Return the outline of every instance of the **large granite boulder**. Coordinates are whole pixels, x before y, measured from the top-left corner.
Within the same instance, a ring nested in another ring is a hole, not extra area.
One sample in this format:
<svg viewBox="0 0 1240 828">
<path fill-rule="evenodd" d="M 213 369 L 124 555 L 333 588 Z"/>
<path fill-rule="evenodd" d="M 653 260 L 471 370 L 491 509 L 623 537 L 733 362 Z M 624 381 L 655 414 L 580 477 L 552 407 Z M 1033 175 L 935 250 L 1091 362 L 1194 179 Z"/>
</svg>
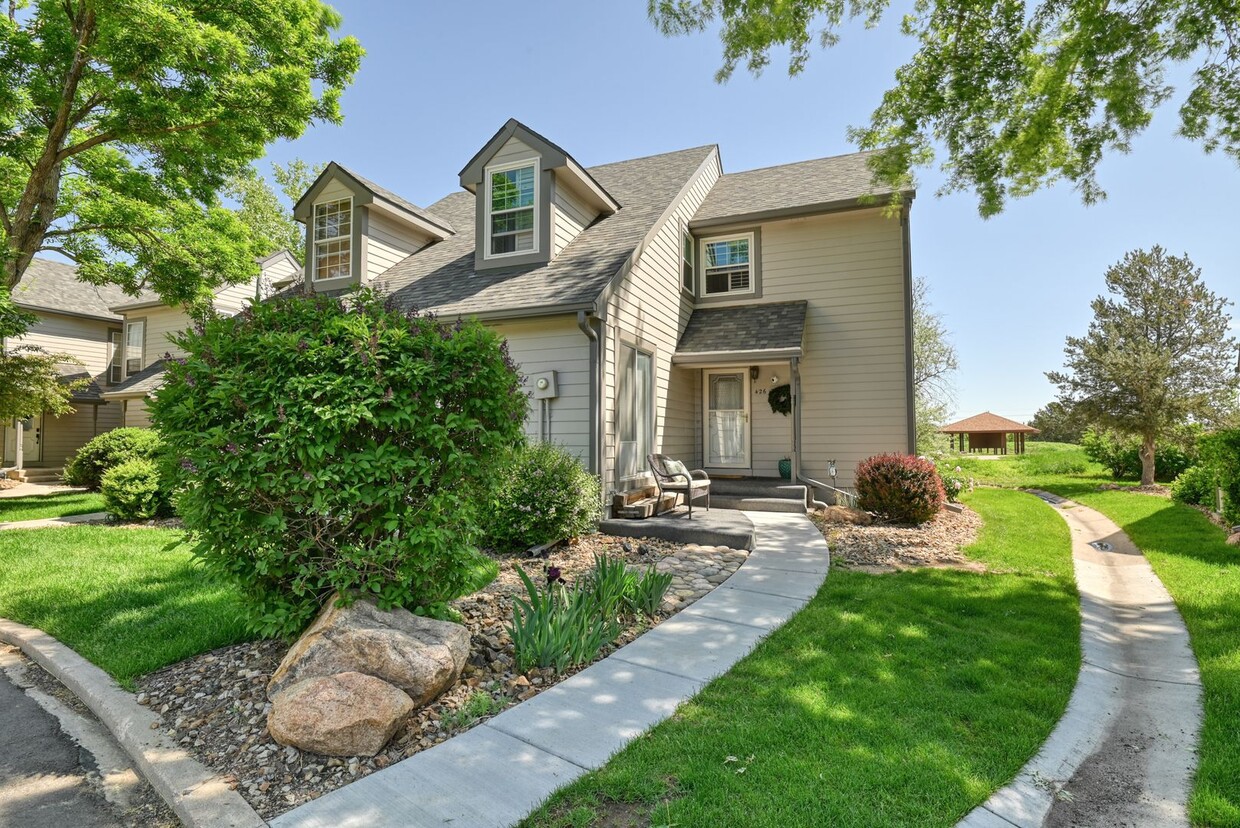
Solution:
<svg viewBox="0 0 1240 828">
<path fill-rule="evenodd" d="M 1240 546 L 1240 531 L 1236 531 L 1227 537 L 1226 543 L 1233 546 Z"/>
<path fill-rule="evenodd" d="M 280 744 L 331 756 L 372 756 L 378 753 L 397 731 L 415 706 L 406 693 L 381 679 L 355 672 L 345 672 L 332 676 L 311 678 L 295 683 L 275 695 L 268 717 L 268 729 L 273 739 Z"/>
<path fill-rule="evenodd" d="M 338 607 L 334 596 L 319 616 L 288 652 L 268 684 L 268 697 L 273 700 L 281 691 L 309 678 L 331 676 L 346 672 L 356 672 L 381 679 L 404 691 L 417 707 L 434 699 L 458 679 L 468 657 L 470 634 L 463 625 L 417 616 L 403 609 L 381 610 L 371 601 L 359 600 L 347 607 Z"/>
</svg>

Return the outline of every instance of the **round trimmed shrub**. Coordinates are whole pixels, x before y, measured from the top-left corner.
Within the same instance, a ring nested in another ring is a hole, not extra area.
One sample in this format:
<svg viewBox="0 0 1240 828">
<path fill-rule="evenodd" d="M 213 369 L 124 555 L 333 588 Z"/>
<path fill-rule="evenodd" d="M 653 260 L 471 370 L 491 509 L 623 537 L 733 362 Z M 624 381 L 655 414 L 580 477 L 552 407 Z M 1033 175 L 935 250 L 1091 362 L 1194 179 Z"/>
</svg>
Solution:
<svg viewBox="0 0 1240 828">
<path fill-rule="evenodd" d="M 933 518 L 941 509 L 945 500 L 945 493 L 942 481 L 932 461 L 910 455 L 884 454 L 868 458 L 857 465 L 856 484 L 859 507 L 891 522 L 921 524 Z"/>
<path fill-rule="evenodd" d="M 138 459 L 154 460 L 162 447 L 161 437 L 155 430 L 147 428 L 126 427 L 112 430 L 96 436 L 80 448 L 64 467 L 64 481 L 70 485 L 87 487 L 93 490 L 99 490 L 103 476 L 108 470 L 128 461 Z"/>
<path fill-rule="evenodd" d="M 1185 504 L 1215 506 L 1216 476 L 1214 470 L 1204 465 L 1190 467 L 1182 472 L 1170 485 L 1172 499 Z"/>
<path fill-rule="evenodd" d="M 492 512 L 488 517 L 486 534 L 489 547 L 497 551 L 513 551 L 578 536 L 595 528 L 600 515 L 600 486 L 597 478 L 586 471 L 575 457 L 559 446 L 548 443 L 534 443 L 518 451 L 502 471 L 497 482 Z"/>
<path fill-rule="evenodd" d="M 171 514 L 170 500 L 161 480 L 160 468 L 154 461 L 146 459 L 131 459 L 111 468 L 103 474 L 100 487 L 107 512 L 117 520 L 144 520 Z"/>
<path fill-rule="evenodd" d="M 496 576 L 496 564 L 476 550 L 479 516 L 498 471 L 521 440 L 527 402 L 517 373 L 499 336 L 476 322 L 445 323 L 430 316 L 395 311 L 375 291 L 363 290 L 346 297 L 290 296 L 259 303 L 233 318 L 211 319 L 176 339 L 187 357 L 169 362 L 166 380 L 152 406 L 153 420 L 167 443 L 166 459 L 180 515 L 192 534 L 195 552 L 209 569 L 235 579 L 251 604 L 250 628 L 263 635 L 295 636 L 336 591 L 347 601 L 365 594 L 382 608 L 402 607 L 429 616 L 452 617 L 446 602 L 482 587 Z"/>
</svg>

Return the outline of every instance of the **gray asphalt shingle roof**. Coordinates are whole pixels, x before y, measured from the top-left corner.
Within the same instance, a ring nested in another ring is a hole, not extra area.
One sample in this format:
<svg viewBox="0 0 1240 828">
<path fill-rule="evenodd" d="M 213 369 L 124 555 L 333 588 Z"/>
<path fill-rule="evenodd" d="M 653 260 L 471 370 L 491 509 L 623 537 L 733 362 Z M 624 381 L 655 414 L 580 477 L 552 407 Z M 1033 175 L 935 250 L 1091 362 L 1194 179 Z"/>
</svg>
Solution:
<svg viewBox="0 0 1240 828">
<path fill-rule="evenodd" d="M 422 208 L 354 171 L 336 162 L 338 167 L 371 191 L 375 195 L 395 204 L 412 213 L 425 221 L 442 227 L 450 232 L 455 232 L 455 228 L 442 216 Z"/>
<path fill-rule="evenodd" d="M 119 322 L 121 318 L 109 310 L 110 306 L 129 299 L 120 288 L 113 285 L 96 286 L 79 281 L 75 266 L 45 259 L 35 258 L 31 262 L 18 285 L 12 290 L 12 299 L 17 305 L 26 309 L 50 311 L 90 317 Z"/>
<path fill-rule="evenodd" d="M 60 377 L 60 382 L 65 385 L 75 381 L 85 380 L 86 384 L 75 389 L 71 393 L 71 399 L 75 402 L 93 404 L 104 404 L 105 401 L 102 396 L 102 389 L 94 379 L 82 365 L 71 363 L 58 363 L 57 367 Z"/>
<path fill-rule="evenodd" d="M 389 290 L 400 308 L 418 307 L 446 315 L 467 315 L 498 311 L 518 312 L 594 301 L 701 165 L 715 149 L 711 145 L 594 167 L 587 170 L 622 206 L 615 214 L 601 219 L 585 229 L 548 264 L 531 265 L 508 270 L 475 272 L 475 196 L 467 192 L 454 193 L 430 206 L 429 211 L 450 221 L 459 231 L 453 236 L 431 245 L 401 261 L 380 276 L 376 283 Z"/>
<path fill-rule="evenodd" d="M 165 373 L 164 360 L 160 359 L 153 362 L 143 370 L 130 376 L 118 385 L 110 388 L 105 392 L 108 397 L 113 397 L 122 395 L 133 396 L 151 394 L 163 386 Z"/>
<path fill-rule="evenodd" d="M 802 343 L 807 301 L 798 301 L 718 308 L 698 308 L 694 310 L 677 347 L 677 354 L 770 350 L 801 347 Z"/>
<path fill-rule="evenodd" d="M 895 191 L 886 185 L 875 186 L 867 161 L 873 152 L 861 152 L 770 167 L 723 175 L 716 183 L 692 219 L 692 224 L 793 208 L 808 208 L 819 205 L 850 201 L 866 195 L 891 195 Z"/>
</svg>

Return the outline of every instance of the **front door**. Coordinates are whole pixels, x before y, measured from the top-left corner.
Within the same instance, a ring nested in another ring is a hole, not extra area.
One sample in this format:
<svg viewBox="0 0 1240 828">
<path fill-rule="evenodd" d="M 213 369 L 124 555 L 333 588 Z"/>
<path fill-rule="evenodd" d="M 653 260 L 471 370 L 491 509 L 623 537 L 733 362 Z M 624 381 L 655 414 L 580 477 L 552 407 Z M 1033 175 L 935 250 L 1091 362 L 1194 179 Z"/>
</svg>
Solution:
<svg viewBox="0 0 1240 828">
<path fill-rule="evenodd" d="M 747 369 L 709 370 L 704 372 L 705 450 L 705 465 L 707 469 L 731 470 L 737 472 L 748 472 L 750 467 L 749 396 L 749 377 Z"/>
</svg>

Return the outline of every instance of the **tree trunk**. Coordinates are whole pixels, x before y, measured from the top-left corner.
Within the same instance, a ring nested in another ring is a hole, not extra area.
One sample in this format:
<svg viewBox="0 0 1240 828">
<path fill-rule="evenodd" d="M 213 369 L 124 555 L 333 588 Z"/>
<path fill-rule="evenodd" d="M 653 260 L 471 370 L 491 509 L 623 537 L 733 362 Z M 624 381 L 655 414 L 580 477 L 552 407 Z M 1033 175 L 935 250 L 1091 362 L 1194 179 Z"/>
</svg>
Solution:
<svg viewBox="0 0 1240 828">
<path fill-rule="evenodd" d="M 1141 485 L 1145 486 L 1154 484 L 1155 480 L 1155 438 L 1151 435 L 1145 435 L 1139 453 L 1142 465 L 1141 480 Z"/>
</svg>

